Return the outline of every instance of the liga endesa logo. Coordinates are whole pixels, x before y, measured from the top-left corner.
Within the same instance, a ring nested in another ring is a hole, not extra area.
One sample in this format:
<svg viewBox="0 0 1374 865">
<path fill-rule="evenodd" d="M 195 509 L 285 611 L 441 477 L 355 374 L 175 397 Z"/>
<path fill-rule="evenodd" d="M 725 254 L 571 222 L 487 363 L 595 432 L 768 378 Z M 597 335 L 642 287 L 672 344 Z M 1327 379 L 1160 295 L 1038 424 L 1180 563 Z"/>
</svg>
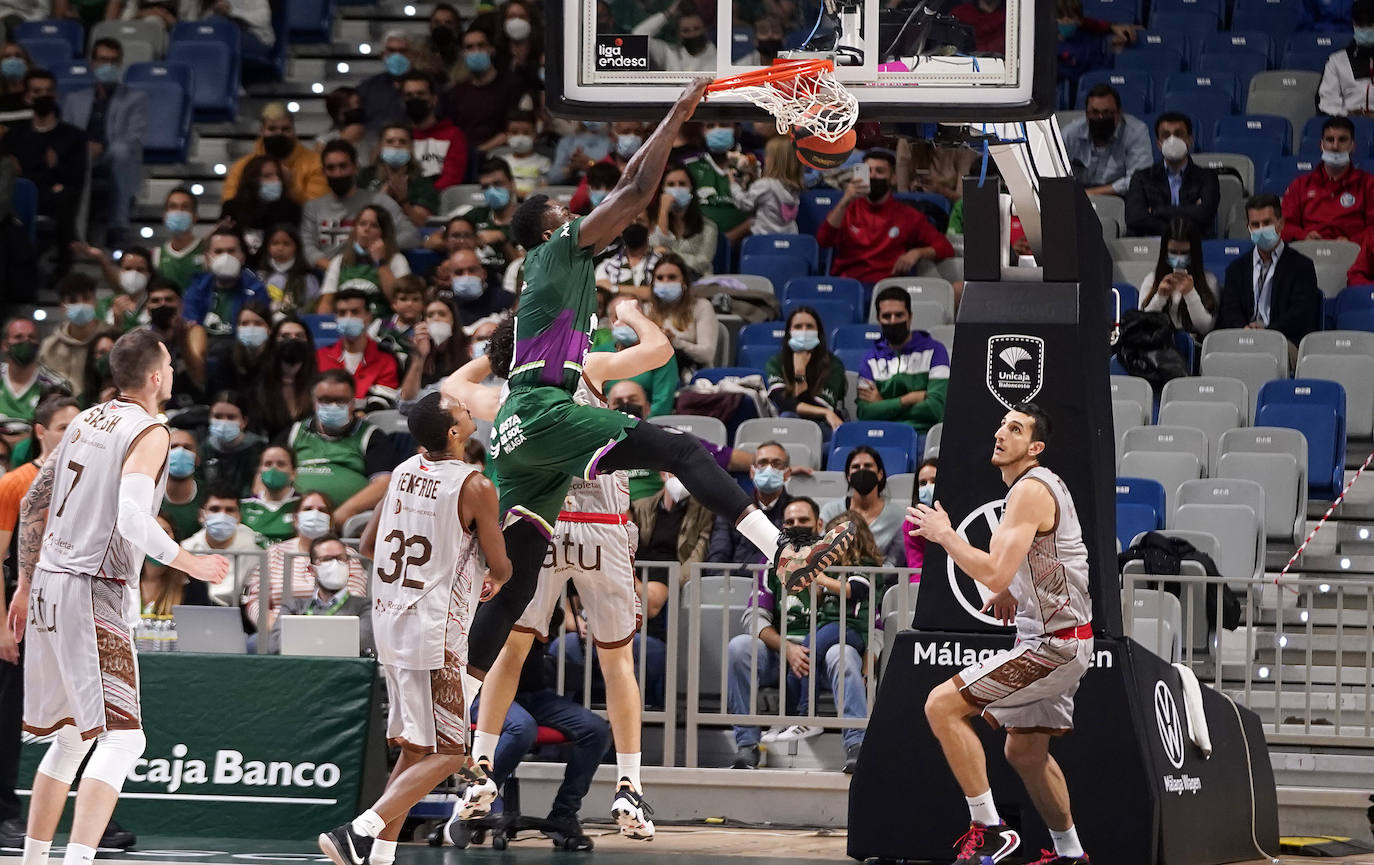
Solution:
<svg viewBox="0 0 1374 865">
<path fill-rule="evenodd" d="M 648 48 L 648 35 L 614 34 L 598 34 L 596 42 L 595 70 L 608 72 L 649 70 Z"/>
</svg>

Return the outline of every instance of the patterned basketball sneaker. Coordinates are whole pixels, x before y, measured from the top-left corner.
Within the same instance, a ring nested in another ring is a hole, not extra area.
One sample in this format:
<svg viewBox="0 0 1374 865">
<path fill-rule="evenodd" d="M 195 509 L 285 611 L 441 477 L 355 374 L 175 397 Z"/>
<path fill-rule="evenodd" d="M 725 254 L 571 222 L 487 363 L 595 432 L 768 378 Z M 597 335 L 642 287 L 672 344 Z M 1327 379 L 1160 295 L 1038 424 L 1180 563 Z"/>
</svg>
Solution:
<svg viewBox="0 0 1374 865">
<path fill-rule="evenodd" d="M 488 815 L 499 791 L 496 784 L 489 776 L 491 764 L 485 759 L 478 763 L 469 762 L 457 774 L 469 783 L 464 790 L 462 798 L 456 805 L 449 824 L 457 821 L 479 819 Z"/>
<path fill-rule="evenodd" d="M 798 548 L 784 536 L 780 538 L 776 561 L 776 574 L 788 591 L 800 591 L 809 586 L 816 576 L 822 573 L 828 568 L 837 564 L 854 540 L 854 530 L 851 521 L 844 521 L 831 529 L 824 537 L 812 544 Z"/>
<path fill-rule="evenodd" d="M 1063 856 L 1054 851 L 1041 849 L 1041 857 L 1028 865 L 1090 865 L 1090 861 L 1087 855 L 1075 857 Z"/>
<path fill-rule="evenodd" d="M 1018 833 L 1004 823 L 986 827 L 979 823 L 975 822 L 970 825 L 969 831 L 954 844 L 959 853 L 953 865 L 993 865 L 1005 859 L 1020 846 L 1020 838 Z"/>
<path fill-rule="evenodd" d="M 655 833 L 654 823 L 648 818 L 654 811 L 639 791 L 635 790 L 628 778 L 622 778 L 617 787 L 612 805 L 612 814 L 616 821 L 623 836 L 638 840 L 653 840 Z"/>
<path fill-rule="evenodd" d="M 365 865 L 372 849 L 373 839 L 356 833 L 352 828 L 350 822 L 318 836 L 319 849 L 336 865 Z"/>
</svg>

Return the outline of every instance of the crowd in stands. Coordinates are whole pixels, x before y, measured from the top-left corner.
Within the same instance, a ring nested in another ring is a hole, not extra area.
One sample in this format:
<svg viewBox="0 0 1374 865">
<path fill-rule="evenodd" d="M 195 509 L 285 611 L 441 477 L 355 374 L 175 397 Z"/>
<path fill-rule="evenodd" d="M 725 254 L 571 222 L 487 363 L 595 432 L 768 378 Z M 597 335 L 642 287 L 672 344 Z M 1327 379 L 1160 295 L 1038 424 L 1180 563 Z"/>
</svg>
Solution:
<svg viewBox="0 0 1374 865">
<path fill-rule="evenodd" d="M 78 410 L 113 396 L 107 354 L 120 333 L 148 327 L 168 345 L 176 372 L 164 523 L 189 550 L 250 553 L 211 591 L 149 561 L 141 588 L 149 616 L 186 602 L 242 606 L 246 629 L 275 647 L 278 616 L 304 610 L 366 614 L 367 571 L 347 540 L 383 494 L 391 469 L 415 449 L 397 416 L 483 348 L 502 316 L 518 304 L 523 250 L 511 239 L 510 221 L 521 202 L 551 186 L 570 190 L 570 208 L 583 215 L 601 204 L 653 127 L 647 123 L 554 120 L 544 109 L 541 4 L 511 0 L 465 21 L 449 3 L 435 4 L 426 31 L 389 31 L 378 48 L 385 71 L 325 95 L 331 128 L 311 140 L 298 137 L 292 110 L 276 102 L 261 109 L 252 150 L 226 168 L 220 201 L 182 185 L 165 194 L 157 237 L 145 245 L 132 229 L 149 115 L 147 93 L 123 81 L 124 46 L 106 37 L 89 46 L 93 83 L 58 96 L 57 81 L 13 35 L 25 20 L 113 16 L 174 22 L 224 16 L 241 28 L 246 52 L 274 42 L 267 0 L 85 3 L 0 2 L 10 38 L 0 50 L 0 177 L 32 179 L 49 229 L 40 236 L 62 312 L 54 327 L 37 324 L 27 310 L 4 321 L 0 339 L 0 438 L 10 473 L 0 480 L 0 532 L 14 530 L 13 498 Z M 936 465 L 913 443 L 901 467 L 875 447 L 828 447 L 846 424 L 885 421 L 909 427 L 915 444 L 944 418 L 951 352 L 914 313 L 909 287 L 882 280 L 928 274 L 957 255 L 964 225 L 957 184 L 937 183 L 942 166 L 973 160 L 911 139 L 913 130 L 861 125 L 857 155 L 835 172 L 805 171 L 771 123 L 688 123 L 677 142 L 654 201 L 600 258 L 595 271 L 602 312 L 591 350 L 616 351 L 637 339 L 611 312 L 613 297 L 632 295 L 670 338 L 676 355 L 662 367 L 608 388 L 610 406 L 643 418 L 701 412 L 739 422 L 708 388 L 686 388 L 701 372 L 736 362 L 722 343 L 722 316 L 760 310 L 783 334 L 756 374 L 759 411 L 816 427 L 826 450 L 800 461 L 790 440 L 717 450 L 773 522 L 792 534 L 818 533 L 842 516 L 862 527 L 848 566 L 921 567 L 924 547 L 901 529 L 904 506 L 888 492 L 894 477 L 915 472 L 917 496 L 932 501 Z M 1280 330 L 1293 346 L 1321 323 L 1322 297 L 1313 263 L 1294 243 L 1342 239 L 1362 245 L 1350 284 L 1374 281 L 1374 179 L 1357 164 L 1369 147 L 1350 118 L 1369 117 L 1374 57 L 1374 1 L 1300 2 L 1304 23 L 1337 39 L 1322 80 L 1318 163 L 1276 196 L 1249 189 L 1239 215 L 1252 245 L 1216 272 L 1204 266 L 1204 243 L 1227 232 L 1216 172 L 1193 158 L 1217 118 L 1170 110 L 1143 119 L 1124 109 L 1120 88 L 1100 81 L 1065 99 L 1085 112 L 1062 130 L 1076 176 L 1089 194 L 1122 198 L 1127 234 L 1160 239 L 1159 263 L 1137 287 L 1142 310 L 1166 313 L 1175 327 L 1200 337 L 1215 328 L 1258 327 Z M 789 680 L 788 700 L 803 699 L 813 670 L 838 695 L 842 715 L 863 716 L 866 622 L 884 587 L 841 571 L 817 582 L 818 632 L 809 633 L 811 595 L 792 605 L 769 573 L 761 576 L 749 633 L 730 642 L 729 708 L 746 712 L 750 681 Z M 641 475 L 631 485 L 640 562 L 761 563 L 733 526 L 712 518 L 675 478 Z M 821 251 L 814 273 L 857 282 L 860 300 L 852 321 L 827 321 L 820 302 L 787 302 L 784 283 L 750 307 L 738 279 L 749 238 L 801 235 L 803 196 L 827 188 L 834 202 L 809 229 Z M 621 0 L 597 3 L 598 31 L 645 34 L 658 67 L 715 71 L 714 21 L 678 0 L 654 12 Z M 1065 95 L 1148 37 L 1140 23 L 1097 20 L 1076 0 L 1056 0 L 1060 86 Z M 661 701 L 666 579 L 651 575 L 645 604 L 650 696 Z M 767 0 L 750 27 L 764 63 L 806 16 L 789 0 Z M 953 11 L 976 32 L 980 52 L 1004 49 L 1000 0 L 971 0 Z M 804 738 L 816 728 L 738 729 L 736 766 L 757 766 L 759 741 Z M 789 484 L 824 467 L 843 474 L 844 493 L 822 501 L 789 493 Z M 871 302 L 873 335 L 859 351 L 834 346 L 838 325 L 858 324 Z M 103 180 L 105 207 L 89 211 L 105 242 L 76 221 L 89 177 Z M 585 624 L 573 610 L 564 628 L 569 657 L 580 664 Z M 471 185 L 481 198 L 454 203 L 444 192 Z M 863 732 L 849 729 L 844 742 L 854 758 Z M 1033 252 L 1020 232 L 1014 250 Z"/>
</svg>

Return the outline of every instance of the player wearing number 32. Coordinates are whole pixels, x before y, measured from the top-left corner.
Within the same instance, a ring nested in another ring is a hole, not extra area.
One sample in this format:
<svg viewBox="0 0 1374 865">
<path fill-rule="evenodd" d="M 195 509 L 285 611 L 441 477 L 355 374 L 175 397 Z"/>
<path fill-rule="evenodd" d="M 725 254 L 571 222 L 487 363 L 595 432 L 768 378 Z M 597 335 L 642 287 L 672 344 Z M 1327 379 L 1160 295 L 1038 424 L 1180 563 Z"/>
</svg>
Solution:
<svg viewBox="0 0 1374 865">
<path fill-rule="evenodd" d="M 986 552 L 972 546 L 954 530 L 943 507 L 920 504 L 907 510 L 917 535 L 942 546 L 960 569 L 994 593 L 983 610 L 1006 623 L 1016 622 L 1016 646 L 968 668 L 936 687 L 926 700 L 926 715 L 969 805 L 972 826 L 959 843 L 956 865 L 982 865 L 1001 861 L 1020 847 L 1020 835 L 999 819 L 991 791 L 981 744 L 969 722 L 975 714 L 1007 732 L 1006 757 L 1023 781 L 1035 807 L 1050 830 L 1055 847 L 1032 865 L 1083 865 L 1088 862 L 1074 829 L 1065 777 L 1049 751 L 1050 738 L 1072 729 L 1073 699 L 1092 652 L 1091 601 L 1088 592 L 1087 554 L 1074 504 L 1064 481 L 1038 463 L 1050 434 L 1050 417 L 1035 403 L 1019 403 L 1004 416 L 996 433 L 992 461 L 1009 487 L 1004 517 L 992 536 Z"/>
<path fill-rule="evenodd" d="M 67 865 L 90 864 L 128 774 L 144 750 L 137 660 L 129 622 L 138 620 L 138 579 L 145 555 L 208 583 L 222 582 L 230 566 L 221 555 L 190 555 L 169 537 L 154 518 L 165 488 L 170 434 L 155 414 L 172 393 L 173 373 L 169 351 L 151 330 L 135 330 L 121 337 L 108 355 L 118 396 L 83 412 L 70 426 L 25 496 L 20 509 L 18 586 L 7 622 L 17 641 L 26 638 L 24 729 L 35 735 L 56 734 L 35 775 L 23 853 L 25 865 L 44 865 L 75 775 L 94 743 L 99 742 L 84 771 L 64 860 Z"/>
<path fill-rule="evenodd" d="M 391 865 L 395 859 L 396 843 L 409 810 L 446 777 L 458 771 L 474 784 L 496 790 L 464 754 L 469 725 L 461 672 L 468 662 L 469 631 L 479 600 L 490 597 L 509 577 L 511 568 L 499 526 L 496 489 L 475 467 L 462 461 L 463 446 L 476 427 L 465 404 L 433 393 L 420 400 L 408 416 L 409 431 L 423 450 L 393 470 L 386 493 L 363 533 L 359 550 L 375 562 L 370 591 L 374 637 L 388 693 L 389 713 L 387 732 L 389 743 L 403 749 L 380 800 L 352 821 L 319 836 L 320 849 L 337 865 Z M 483 591 L 483 556 L 489 569 Z"/>
</svg>

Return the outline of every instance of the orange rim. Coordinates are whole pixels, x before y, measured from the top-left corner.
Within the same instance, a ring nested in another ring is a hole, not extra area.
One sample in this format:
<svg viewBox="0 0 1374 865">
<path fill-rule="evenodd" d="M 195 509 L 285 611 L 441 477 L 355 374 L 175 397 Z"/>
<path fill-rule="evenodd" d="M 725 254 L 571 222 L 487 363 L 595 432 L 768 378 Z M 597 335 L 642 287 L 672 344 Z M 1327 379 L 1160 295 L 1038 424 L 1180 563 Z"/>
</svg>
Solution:
<svg viewBox="0 0 1374 865">
<path fill-rule="evenodd" d="M 810 59 L 805 60 L 775 61 L 775 65 L 733 76 L 717 79 L 708 85 L 707 92 L 719 92 L 749 86 L 757 86 L 805 75 L 814 76 L 822 72 L 833 72 L 834 66 L 833 61 L 826 59 Z"/>
</svg>

